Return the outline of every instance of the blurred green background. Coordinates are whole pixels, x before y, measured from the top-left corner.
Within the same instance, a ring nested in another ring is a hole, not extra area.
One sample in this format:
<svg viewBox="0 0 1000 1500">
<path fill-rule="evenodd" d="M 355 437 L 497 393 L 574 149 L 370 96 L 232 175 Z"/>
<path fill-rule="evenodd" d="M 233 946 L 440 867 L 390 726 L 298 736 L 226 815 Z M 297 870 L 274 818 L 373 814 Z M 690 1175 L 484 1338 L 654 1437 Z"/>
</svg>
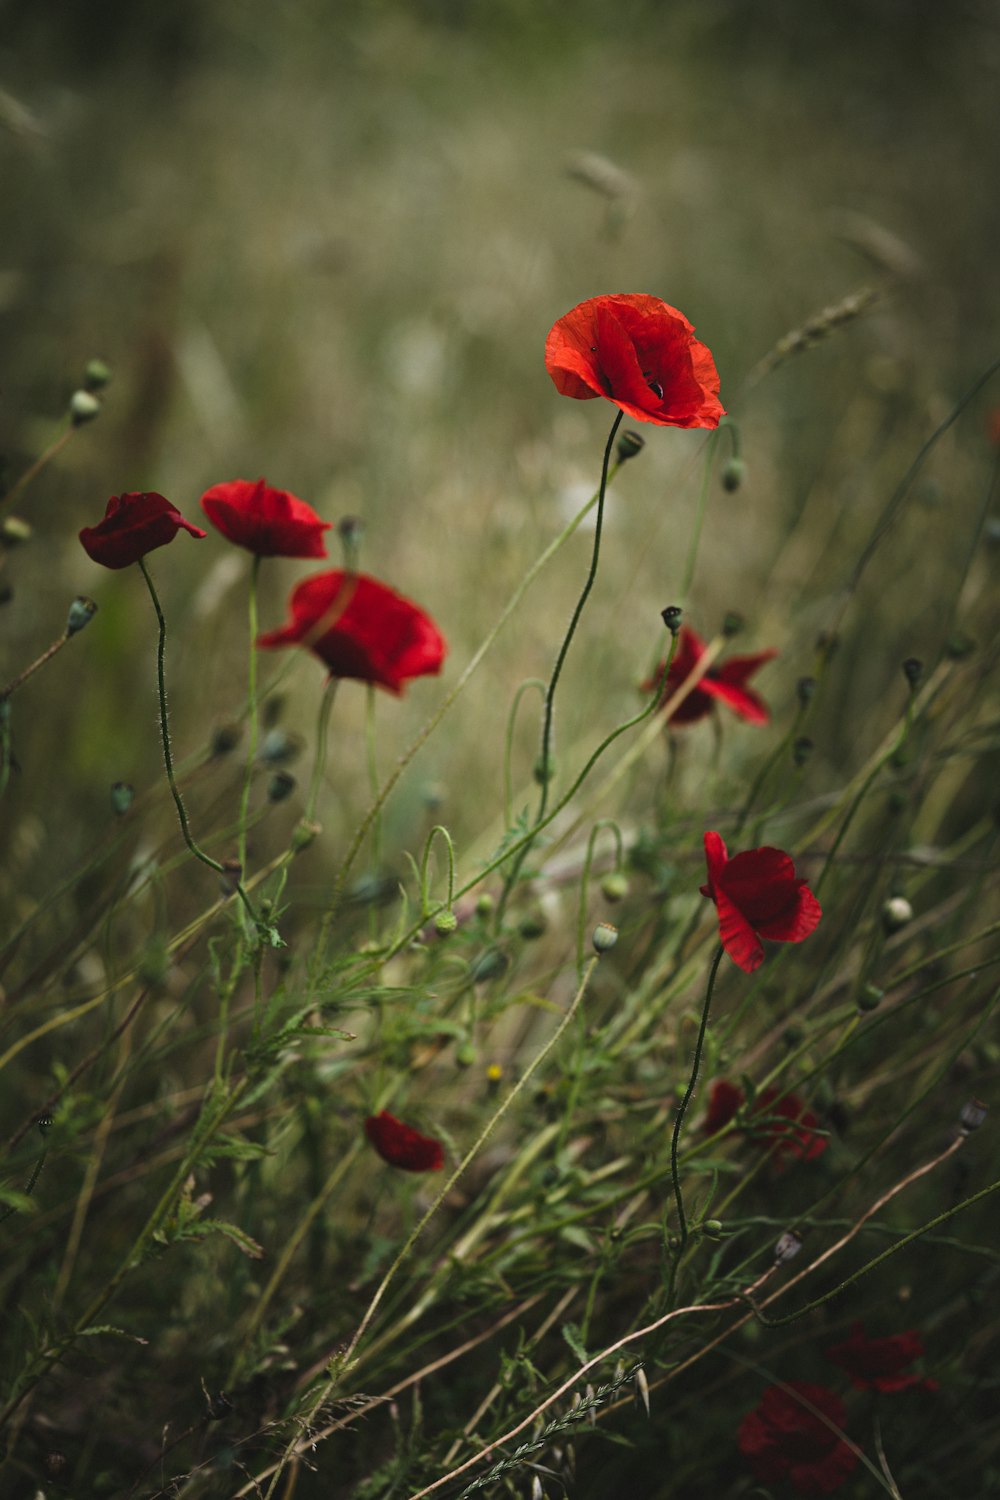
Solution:
<svg viewBox="0 0 1000 1500">
<path fill-rule="evenodd" d="M 193 518 L 209 484 L 258 474 L 307 498 L 330 520 L 356 513 L 367 527 L 362 565 L 433 611 L 452 646 L 445 682 L 453 681 L 529 564 L 595 485 L 611 407 L 559 398 L 541 362 L 548 326 L 579 300 L 602 291 L 648 291 L 683 309 L 717 357 L 725 403 L 741 423 L 748 482 L 735 496 L 714 485 L 688 619 L 707 636 L 730 608 L 748 617 L 744 649 L 781 648 L 760 687 L 785 717 L 821 626 L 880 509 L 924 438 L 997 351 L 1000 12 L 995 4 L 714 0 L 364 4 L 110 1 L 99 7 L 18 1 L 0 6 L 0 157 L 6 209 L 0 293 L 4 451 L 13 477 L 46 444 L 88 357 L 101 355 L 115 370 L 100 422 L 82 431 L 20 506 L 37 534 L 7 565 L 15 596 L 3 609 L 11 674 L 59 632 L 69 596 L 90 592 L 102 607 L 91 628 L 17 702 L 15 812 L 39 807 L 42 782 L 48 819 L 24 835 L 43 878 L 105 817 L 107 784 L 157 778 L 152 618 L 139 579 L 96 569 L 75 540 L 115 492 L 156 488 Z M 832 774 L 875 741 L 898 708 L 898 660 L 941 650 L 942 602 L 960 573 L 988 471 L 988 391 L 934 453 L 903 520 L 874 563 L 821 741 Z M 645 427 L 647 450 L 615 483 L 601 577 L 561 691 L 561 743 L 596 737 L 631 710 L 661 633 L 657 614 L 678 592 L 698 488 L 704 435 Z M 475 836 L 498 801 L 505 707 L 522 677 L 546 674 L 587 564 L 583 535 L 547 570 L 473 682 L 454 726 L 423 751 L 397 813 L 403 826 L 433 784 L 459 837 Z M 243 699 L 245 558 L 214 534 L 198 545 L 183 536 L 152 560 L 171 621 L 170 676 L 177 752 L 193 751 Z M 744 379 L 782 335 L 866 284 L 883 292 L 874 310 L 748 390 Z M 346 830 L 363 806 L 362 693 L 354 688 L 337 705 L 331 782 Z M 379 711 L 385 765 L 439 701 L 440 685 L 424 681 Z M 308 735 L 323 676 L 317 662 L 300 661 L 287 722 Z M 264 569 L 263 627 L 281 622 L 288 588 L 309 566 L 281 561 Z M 538 731 L 528 711 L 520 726 L 518 780 L 528 777 Z"/>
</svg>

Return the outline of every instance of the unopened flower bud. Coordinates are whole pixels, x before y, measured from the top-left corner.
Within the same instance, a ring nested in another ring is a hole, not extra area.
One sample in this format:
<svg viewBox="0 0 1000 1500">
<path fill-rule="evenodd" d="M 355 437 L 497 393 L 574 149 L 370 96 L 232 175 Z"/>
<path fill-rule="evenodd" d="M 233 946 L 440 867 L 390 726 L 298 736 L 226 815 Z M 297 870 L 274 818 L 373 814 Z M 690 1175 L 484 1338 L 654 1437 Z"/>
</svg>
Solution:
<svg viewBox="0 0 1000 1500">
<path fill-rule="evenodd" d="M 621 871 L 615 871 L 606 875 L 601 883 L 601 890 L 606 900 L 612 903 L 616 903 L 622 900 L 628 895 L 629 885 L 627 877 Z"/>
<path fill-rule="evenodd" d="M 774 1249 L 774 1260 L 776 1265 L 787 1264 L 796 1257 L 802 1246 L 802 1238 L 793 1230 L 785 1230 L 779 1238 Z"/>
<path fill-rule="evenodd" d="M 507 969 L 509 961 L 506 955 L 500 950 L 496 948 L 489 948 L 483 952 L 473 964 L 471 968 L 471 976 L 474 982 L 482 982 L 496 978 L 503 974 Z"/>
<path fill-rule="evenodd" d="M 803 676 L 798 680 L 796 690 L 800 706 L 804 708 L 812 702 L 816 687 L 816 679 L 811 676 Z"/>
<path fill-rule="evenodd" d="M 260 759 L 271 764 L 279 765 L 294 759 L 300 753 L 301 745 L 297 740 L 280 728 L 276 727 L 268 731 L 261 744 L 259 752 Z"/>
<path fill-rule="evenodd" d="M 724 1226 L 721 1220 L 713 1218 L 703 1220 L 699 1227 L 701 1234 L 705 1237 L 712 1240 L 717 1240 L 721 1238 L 724 1232 Z"/>
<path fill-rule="evenodd" d="M 798 736 L 794 742 L 792 749 L 793 764 L 799 768 L 804 766 L 811 756 L 814 749 L 814 742 L 808 736 Z"/>
<path fill-rule="evenodd" d="M 533 778 L 538 785 L 544 785 L 549 782 L 555 777 L 557 768 L 555 757 L 550 754 L 546 757 L 539 756 L 533 768 Z"/>
<path fill-rule="evenodd" d="M 9 549 L 19 546 L 30 540 L 33 534 L 33 529 L 29 522 L 18 516 L 12 515 L 4 518 L 0 526 L 0 545 Z"/>
<path fill-rule="evenodd" d="M 740 488 L 745 477 L 746 466 L 743 460 L 735 457 L 729 459 L 723 468 L 721 477 L 723 489 L 729 492 L 734 492 Z"/>
<path fill-rule="evenodd" d="M 886 934 L 892 934 L 899 930 L 912 920 L 914 913 L 910 902 L 902 896 L 894 896 L 885 901 L 882 908 L 882 923 Z"/>
<path fill-rule="evenodd" d="M 219 876 L 219 884 L 224 895 L 228 896 L 235 893 L 242 877 L 242 866 L 240 860 L 234 856 L 222 861 L 222 870 Z"/>
<path fill-rule="evenodd" d="M 902 669 L 907 682 L 911 689 L 915 689 L 921 680 L 923 673 L 923 662 L 917 658 L 911 656 L 903 662 Z"/>
<path fill-rule="evenodd" d="M 950 660 L 964 660 L 975 651 L 976 643 L 972 638 L 960 631 L 956 631 L 949 636 L 945 644 L 945 652 Z"/>
<path fill-rule="evenodd" d="M 495 907 L 495 901 L 493 896 L 489 892 L 484 892 L 477 898 L 475 907 L 476 915 L 482 918 L 488 917 L 493 911 Z"/>
<path fill-rule="evenodd" d="M 884 991 L 872 983 L 866 983 L 861 989 L 857 998 L 857 1007 L 860 1012 L 865 1013 L 873 1011 L 878 1008 L 884 997 Z"/>
<path fill-rule="evenodd" d="M 965 1136 L 980 1128 L 986 1120 L 988 1113 L 988 1106 L 982 1101 L 978 1099 L 971 1099 L 961 1109 L 959 1120 L 959 1133 Z"/>
<path fill-rule="evenodd" d="M 289 772 L 283 769 L 278 769 L 269 779 L 267 787 L 267 796 L 270 803 L 276 804 L 286 800 L 292 793 L 296 786 L 296 778 Z"/>
<path fill-rule="evenodd" d="M 101 404 L 89 390 L 79 389 L 73 393 L 70 400 L 69 409 L 72 425 L 77 428 L 94 419 L 100 414 Z"/>
<path fill-rule="evenodd" d="M 126 782 L 120 781 L 114 783 L 111 788 L 111 803 L 114 813 L 119 817 L 127 813 L 134 800 L 134 788 Z"/>
<path fill-rule="evenodd" d="M 77 596 L 72 602 L 68 610 L 66 626 L 66 635 L 71 636 L 84 629 L 90 622 L 96 613 L 98 606 L 93 600 L 85 596 Z"/>
<path fill-rule="evenodd" d="M 548 925 L 547 919 L 541 910 L 537 909 L 525 914 L 521 919 L 518 925 L 518 930 L 521 937 L 527 940 L 533 940 L 539 938 L 546 932 Z"/>
<path fill-rule="evenodd" d="M 459 1067 L 466 1068 L 474 1065 L 478 1055 L 475 1046 L 469 1041 L 465 1041 L 459 1045 L 456 1050 L 455 1057 L 456 1062 Z"/>
<path fill-rule="evenodd" d="M 601 922 L 595 928 L 592 935 L 592 944 L 596 953 L 600 955 L 612 949 L 618 941 L 618 928 L 608 923 Z"/>
<path fill-rule="evenodd" d="M 640 434 L 633 430 L 625 430 L 619 436 L 616 450 L 618 462 L 622 463 L 638 455 L 645 446 L 645 440 Z"/>
<path fill-rule="evenodd" d="M 673 605 L 665 607 L 661 612 L 661 617 L 666 628 L 670 631 L 671 635 L 676 636 L 680 627 L 683 610 L 678 606 Z"/>
<path fill-rule="evenodd" d="M 731 611 L 724 616 L 722 627 L 722 634 L 727 638 L 731 638 L 741 633 L 745 627 L 744 617 L 737 612 Z"/>
<path fill-rule="evenodd" d="M 314 820 L 304 818 L 296 825 L 291 837 L 291 846 L 294 853 L 300 853 L 311 845 L 322 831 L 322 826 Z"/>
<path fill-rule="evenodd" d="M 218 726 L 213 733 L 211 744 L 211 754 L 213 758 L 221 757 L 230 753 L 239 743 L 242 732 L 240 725 L 236 723 L 230 722 Z"/>
<path fill-rule="evenodd" d="M 434 928 L 439 936 L 446 937 L 455 931 L 459 925 L 454 912 L 450 909 L 439 912 L 434 919 Z"/>
<path fill-rule="evenodd" d="M 96 358 L 88 362 L 85 370 L 84 381 L 85 389 L 90 392 L 98 391 L 106 387 L 111 379 L 111 371 L 105 362 Z"/>
</svg>

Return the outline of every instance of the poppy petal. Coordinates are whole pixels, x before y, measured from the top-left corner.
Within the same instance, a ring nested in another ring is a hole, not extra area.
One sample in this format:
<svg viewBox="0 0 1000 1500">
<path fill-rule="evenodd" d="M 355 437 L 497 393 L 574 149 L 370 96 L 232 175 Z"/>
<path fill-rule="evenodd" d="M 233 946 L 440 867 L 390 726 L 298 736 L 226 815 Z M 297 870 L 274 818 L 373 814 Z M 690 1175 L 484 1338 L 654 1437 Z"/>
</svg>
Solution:
<svg viewBox="0 0 1000 1500">
<path fill-rule="evenodd" d="M 377 1152 L 386 1162 L 403 1170 L 414 1172 L 440 1170 L 444 1164 L 444 1154 L 441 1142 L 424 1135 L 383 1109 L 378 1115 L 367 1117 L 364 1126 L 366 1135 Z"/>
</svg>

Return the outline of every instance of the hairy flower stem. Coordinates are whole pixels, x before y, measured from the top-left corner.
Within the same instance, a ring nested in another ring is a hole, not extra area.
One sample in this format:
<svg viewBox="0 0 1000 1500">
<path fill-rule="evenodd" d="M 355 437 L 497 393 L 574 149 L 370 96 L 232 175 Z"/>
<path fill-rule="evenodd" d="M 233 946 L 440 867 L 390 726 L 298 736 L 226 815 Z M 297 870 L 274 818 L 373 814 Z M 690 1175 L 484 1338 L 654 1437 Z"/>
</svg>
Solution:
<svg viewBox="0 0 1000 1500">
<path fill-rule="evenodd" d="M 255 644 L 258 631 L 258 583 L 261 558 L 255 554 L 252 563 L 249 586 L 248 609 L 249 645 L 248 672 L 248 740 L 247 757 L 240 806 L 238 855 L 242 877 L 246 870 L 247 836 L 248 813 L 254 763 L 256 756 L 258 737 L 257 657 Z"/>
<path fill-rule="evenodd" d="M 709 973 L 706 993 L 690 1076 L 686 1091 L 677 1109 L 671 1140 L 671 1176 L 677 1212 L 678 1226 L 677 1232 L 678 1242 L 674 1257 L 674 1272 L 683 1253 L 689 1234 L 680 1183 L 678 1163 L 678 1146 L 685 1116 L 697 1083 L 703 1047 L 708 1025 L 711 1002 L 717 973 L 724 951 L 721 945 L 714 955 Z M 671 1280 L 671 1291 L 674 1277 L 672 1273 Z"/>
<path fill-rule="evenodd" d="M 201 862 L 218 873 L 226 874 L 225 867 L 202 850 L 195 842 L 191 833 L 187 812 L 175 776 L 169 733 L 165 670 L 166 622 L 154 584 L 143 558 L 138 558 L 138 565 L 146 582 L 158 621 L 157 669 L 161 741 L 166 774 L 177 812 L 183 838 L 190 852 Z M 257 927 L 258 921 L 256 913 L 240 878 L 236 882 L 236 890 L 252 923 Z"/>
<path fill-rule="evenodd" d="M 596 514 L 593 546 L 589 571 L 558 653 L 546 691 L 539 763 L 540 793 L 533 832 L 537 832 L 545 816 L 553 773 L 552 758 L 554 703 L 555 694 L 572 641 L 595 580 L 599 562 L 605 500 L 614 440 L 625 413 L 619 410 L 611 427 L 604 451 Z M 499 927 L 507 901 L 531 847 L 530 839 L 517 854 L 506 877 L 498 903 L 496 920 Z"/>
</svg>

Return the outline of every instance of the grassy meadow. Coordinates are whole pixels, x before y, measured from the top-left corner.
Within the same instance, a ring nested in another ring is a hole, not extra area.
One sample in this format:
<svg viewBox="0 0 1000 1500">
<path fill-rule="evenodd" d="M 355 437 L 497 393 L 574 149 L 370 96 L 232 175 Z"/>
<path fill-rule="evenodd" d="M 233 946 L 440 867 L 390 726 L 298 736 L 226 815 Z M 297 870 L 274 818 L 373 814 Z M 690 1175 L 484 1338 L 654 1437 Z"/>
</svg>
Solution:
<svg viewBox="0 0 1000 1500">
<path fill-rule="evenodd" d="M 958 4 L 537 3 L 195 4 L 32 5 L 0 3 L 0 154 L 5 190 L 0 546 L 0 1055 L 6 1159 L 1 1181 L 0 1497 L 523 1497 L 985 1497 L 1000 1488 L 996 1398 L 1000 1256 L 991 1106 L 1000 1074 L 998 341 L 1000 10 L 986 0 Z M 686 314 L 716 361 L 727 418 L 716 430 L 634 421 L 642 451 L 610 466 L 597 556 L 594 504 L 616 406 L 562 396 L 544 368 L 545 335 L 575 304 L 610 293 L 650 293 Z M 449 645 L 443 667 L 394 695 L 328 675 L 310 650 L 250 651 L 247 630 L 275 631 L 301 578 L 357 563 L 429 613 Z M 752 973 L 722 952 L 721 901 L 703 896 L 709 831 L 737 851 L 784 849 L 823 907 L 816 930 L 773 944 Z M 157 618 L 138 568 L 102 568 L 79 545 L 112 496 L 153 491 L 209 533 L 153 552 L 175 782 L 191 831 L 186 842 L 164 766 Z M 329 520 L 328 562 L 252 557 L 208 525 L 198 500 L 214 484 L 263 476 Z M 647 684 L 682 642 L 660 616 L 669 606 L 709 647 L 704 716 L 668 724 Z M 394 1165 L 365 1126 L 385 1110 L 441 1149 L 428 1171 Z M 769 712 L 756 723 L 715 695 L 727 661 L 774 651 L 749 683 Z M 75 595 L 98 605 L 86 628 L 63 637 Z M 549 699 L 552 766 L 539 758 Z"/>
</svg>

